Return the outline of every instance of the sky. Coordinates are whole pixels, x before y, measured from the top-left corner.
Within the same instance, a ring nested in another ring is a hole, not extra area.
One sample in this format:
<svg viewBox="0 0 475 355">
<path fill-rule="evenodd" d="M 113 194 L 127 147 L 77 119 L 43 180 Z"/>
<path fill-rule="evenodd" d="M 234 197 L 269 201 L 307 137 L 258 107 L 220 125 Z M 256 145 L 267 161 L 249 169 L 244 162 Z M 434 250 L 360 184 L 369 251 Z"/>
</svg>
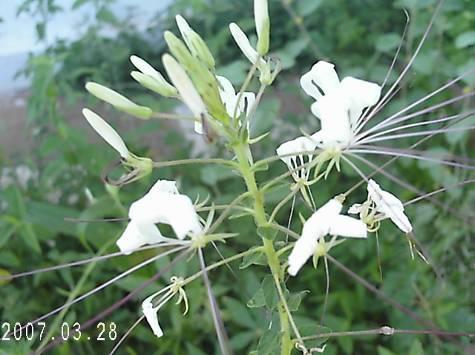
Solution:
<svg viewBox="0 0 475 355">
<path fill-rule="evenodd" d="M 37 42 L 35 31 L 35 20 L 28 15 L 16 16 L 17 8 L 24 0 L 0 0 L 0 17 L 4 20 L 0 25 L 0 92 L 13 91 L 27 87 L 28 83 L 25 79 L 14 79 L 14 75 L 24 66 L 29 52 L 41 50 L 44 45 Z M 65 10 L 52 18 L 48 25 L 47 38 L 47 43 L 52 43 L 59 38 L 71 40 L 77 38 L 86 27 L 79 25 L 92 16 L 93 12 L 92 6 L 87 4 L 72 12 L 71 7 L 75 0 L 55 0 Z M 125 16 L 128 7 L 134 6 L 136 10 L 136 18 L 137 24 L 149 22 L 151 16 L 167 6 L 172 0 L 117 0 L 112 9 L 119 18 Z"/>
</svg>

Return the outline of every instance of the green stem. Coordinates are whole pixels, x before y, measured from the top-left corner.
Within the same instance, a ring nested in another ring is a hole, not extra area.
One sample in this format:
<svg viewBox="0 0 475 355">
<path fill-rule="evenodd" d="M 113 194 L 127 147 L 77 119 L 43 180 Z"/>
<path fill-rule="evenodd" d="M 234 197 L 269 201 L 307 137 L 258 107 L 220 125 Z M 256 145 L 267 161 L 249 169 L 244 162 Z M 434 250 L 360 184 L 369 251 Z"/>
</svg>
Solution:
<svg viewBox="0 0 475 355">
<path fill-rule="evenodd" d="M 257 185 L 253 169 L 249 163 L 248 156 L 249 147 L 247 144 L 237 143 L 234 148 L 240 172 L 246 184 L 249 193 L 252 197 L 254 201 L 254 218 L 257 227 L 266 226 L 268 223 L 264 206 L 264 197 Z M 293 347 L 293 342 L 290 333 L 289 320 L 285 305 L 285 300 L 279 304 L 278 308 L 281 330 L 281 355 L 290 355 Z M 262 237 L 263 245 L 263 250 L 266 255 L 269 266 L 274 279 L 278 284 L 279 288 L 282 278 L 279 259 L 270 236 L 267 239 L 265 235 Z"/>
</svg>

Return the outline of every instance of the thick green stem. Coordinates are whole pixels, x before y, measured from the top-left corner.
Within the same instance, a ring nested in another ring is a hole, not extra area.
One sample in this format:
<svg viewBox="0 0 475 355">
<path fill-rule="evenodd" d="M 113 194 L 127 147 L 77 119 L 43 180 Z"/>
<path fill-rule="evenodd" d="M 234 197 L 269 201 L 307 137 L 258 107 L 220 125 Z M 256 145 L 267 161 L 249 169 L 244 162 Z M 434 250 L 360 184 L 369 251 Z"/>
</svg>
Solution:
<svg viewBox="0 0 475 355">
<path fill-rule="evenodd" d="M 246 184 L 248 190 L 254 201 L 254 217 L 257 228 L 268 225 L 264 204 L 264 197 L 262 191 L 260 191 L 257 185 L 253 169 L 249 162 L 248 156 L 249 148 L 248 144 L 239 143 L 234 146 L 234 150 L 236 155 L 240 172 Z M 291 338 L 288 315 L 283 302 L 281 302 L 278 307 L 282 335 L 281 336 L 281 355 L 290 355 L 293 347 L 293 342 Z M 270 235 L 268 239 L 265 235 L 262 236 L 263 246 L 271 272 L 276 282 L 281 282 L 282 278 L 279 260 Z"/>
</svg>

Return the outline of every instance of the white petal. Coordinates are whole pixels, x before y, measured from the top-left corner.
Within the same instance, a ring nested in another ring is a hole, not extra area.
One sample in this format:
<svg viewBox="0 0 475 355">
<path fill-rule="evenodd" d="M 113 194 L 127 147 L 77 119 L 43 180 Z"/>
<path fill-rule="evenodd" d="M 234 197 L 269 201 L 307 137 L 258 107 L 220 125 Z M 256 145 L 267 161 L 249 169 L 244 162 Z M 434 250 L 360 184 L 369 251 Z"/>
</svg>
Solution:
<svg viewBox="0 0 475 355">
<path fill-rule="evenodd" d="M 153 244 L 161 242 L 165 240 L 165 239 L 161 234 L 158 229 L 154 224 L 148 224 L 144 223 L 140 224 L 133 220 L 131 220 L 127 226 L 123 233 L 116 243 L 119 248 L 124 254 L 128 254 L 132 253 L 136 249 L 148 244 Z"/>
<path fill-rule="evenodd" d="M 168 75 L 170 79 L 178 91 L 182 100 L 192 112 L 197 119 L 201 120 L 202 115 L 204 115 L 206 111 L 206 107 L 203 101 L 186 72 L 174 58 L 170 54 L 165 54 L 162 60 Z"/>
<path fill-rule="evenodd" d="M 329 234 L 336 235 L 344 237 L 359 238 L 367 238 L 367 227 L 365 223 L 358 219 L 347 216 L 342 215 L 338 215 L 333 218 L 331 222 Z"/>
<path fill-rule="evenodd" d="M 176 182 L 175 181 L 167 180 L 158 180 L 152 187 L 149 191 L 153 193 L 153 192 L 158 191 L 165 192 L 173 194 L 179 194 L 178 190 L 176 186 Z"/>
<path fill-rule="evenodd" d="M 154 294 L 143 301 L 142 306 L 143 313 L 145 316 L 154 334 L 155 335 L 159 338 L 163 336 L 163 332 L 158 322 L 158 310 L 160 309 L 153 307 L 152 300 L 155 296 Z"/>
<path fill-rule="evenodd" d="M 200 121 L 195 121 L 194 124 L 194 131 L 198 134 L 202 135 L 204 133 L 203 126 L 202 122 Z"/>
<path fill-rule="evenodd" d="M 288 272 L 291 276 L 295 276 L 300 269 L 313 254 L 315 251 L 318 241 L 319 236 L 315 235 L 307 234 L 300 237 L 295 244 L 288 258 L 288 262 L 289 266 L 288 268 Z"/>
<path fill-rule="evenodd" d="M 129 151 L 124 142 L 117 132 L 104 120 L 98 115 L 92 111 L 88 109 L 83 109 L 82 112 L 84 116 L 88 122 L 97 133 L 110 145 L 119 153 L 122 158 L 127 159 L 130 155 Z"/>
<path fill-rule="evenodd" d="M 329 233 L 332 222 L 335 216 L 339 215 L 342 209 L 342 204 L 338 201 L 334 199 L 331 199 L 316 211 L 312 215 L 305 223 L 302 232 L 302 236 L 307 236 L 311 235 L 320 237 L 324 236 Z"/>
<path fill-rule="evenodd" d="M 381 94 L 381 87 L 375 83 L 370 82 L 350 77 L 345 77 L 341 83 L 342 94 L 348 98 L 351 123 L 354 125 L 362 113 L 364 108 L 374 106 L 378 101 Z"/>
<path fill-rule="evenodd" d="M 175 17 L 177 25 L 183 38 L 185 39 L 188 34 L 189 33 L 193 31 L 184 18 L 180 15 L 176 15 L 176 17 Z"/>
<path fill-rule="evenodd" d="M 317 100 L 322 97 L 322 93 L 326 95 L 335 90 L 339 87 L 340 82 L 337 74 L 334 68 L 333 64 L 323 61 L 318 61 L 312 68 L 312 69 L 301 77 L 300 82 L 303 90 L 310 96 Z"/>
<path fill-rule="evenodd" d="M 255 64 L 259 58 L 259 66 L 264 66 L 265 62 L 261 57 L 260 59 L 257 52 L 251 45 L 246 35 L 240 28 L 237 24 L 231 23 L 229 26 L 232 35 L 236 43 L 244 54 L 252 64 Z"/>
<path fill-rule="evenodd" d="M 392 194 L 381 189 L 381 188 L 374 180 L 370 179 L 367 187 L 370 198 L 375 202 L 377 211 L 382 213 L 393 221 L 399 229 L 406 233 L 410 233 L 412 230 L 412 226 L 408 218 L 404 213 L 404 205 L 397 197 Z"/>
<path fill-rule="evenodd" d="M 345 146 L 348 145 L 353 137 L 353 133 L 351 130 L 347 107 L 347 102 L 345 98 L 340 95 L 335 91 L 330 94 L 323 96 L 311 106 L 312 113 L 320 119 L 321 123 L 321 137 L 325 143 L 338 143 Z"/>
<path fill-rule="evenodd" d="M 132 63 L 140 72 L 153 78 L 160 82 L 165 81 L 164 77 L 154 68 L 148 63 L 144 60 L 137 56 L 133 55 L 129 58 Z"/>
<path fill-rule="evenodd" d="M 348 211 L 349 214 L 359 214 L 362 210 L 362 204 L 353 204 Z"/>
<path fill-rule="evenodd" d="M 237 117 L 239 117 L 241 113 L 239 105 L 236 109 L 237 101 L 237 96 L 233 87 L 230 81 L 226 78 L 222 76 L 216 76 L 217 79 L 220 85 L 219 92 L 221 100 L 226 107 L 227 113 L 230 117 L 233 117 L 235 109 Z"/>
<path fill-rule="evenodd" d="M 254 105 L 254 104 L 256 97 L 254 93 L 250 92 L 243 92 L 243 95 L 242 95 L 240 104 L 241 108 L 242 111 L 246 110 L 246 116 L 249 116 L 251 110 Z"/>
<path fill-rule="evenodd" d="M 129 217 L 133 220 L 141 224 L 153 224 L 162 223 L 170 225 L 179 239 L 184 239 L 187 234 L 198 234 L 202 232 L 202 227 L 195 209 L 193 203 L 190 198 L 184 195 L 162 191 L 158 188 L 152 188 L 147 194 L 140 199 L 131 204 L 129 211 Z"/>
</svg>

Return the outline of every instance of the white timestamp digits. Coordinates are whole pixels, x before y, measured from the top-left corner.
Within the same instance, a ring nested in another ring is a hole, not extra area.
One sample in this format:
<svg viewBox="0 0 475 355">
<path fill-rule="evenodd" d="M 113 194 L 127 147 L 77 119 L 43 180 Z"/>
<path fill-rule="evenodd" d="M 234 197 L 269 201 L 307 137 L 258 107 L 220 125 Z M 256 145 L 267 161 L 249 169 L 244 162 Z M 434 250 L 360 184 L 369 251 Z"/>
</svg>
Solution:
<svg viewBox="0 0 475 355">
<path fill-rule="evenodd" d="M 23 325 L 19 322 L 12 323 L 6 322 L 2 322 L 1 327 L 2 334 L 0 340 L 1 341 L 15 341 L 26 340 L 30 341 L 34 339 L 38 331 L 39 333 L 39 338 L 41 341 L 46 326 L 46 322 L 40 322 L 36 323 L 36 329 L 33 323 L 29 322 Z"/>
</svg>

